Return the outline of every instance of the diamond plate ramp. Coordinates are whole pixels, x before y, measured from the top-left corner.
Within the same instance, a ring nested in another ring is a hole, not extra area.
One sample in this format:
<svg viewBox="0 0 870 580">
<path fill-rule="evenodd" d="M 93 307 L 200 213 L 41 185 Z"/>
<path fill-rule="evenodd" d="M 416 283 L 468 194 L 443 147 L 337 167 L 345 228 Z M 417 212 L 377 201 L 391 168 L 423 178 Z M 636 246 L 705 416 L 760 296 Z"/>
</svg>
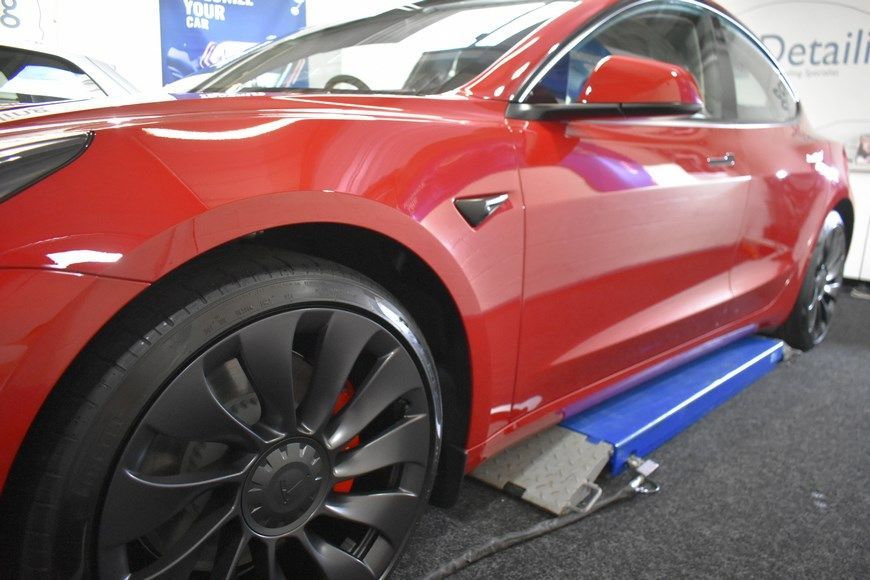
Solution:
<svg viewBox="0 0 870 580">
<path fill-rule="evenodd" d="M 558 515 L 582 501 L 591 492 L 586 484 L 594 482 L 607 464 L 612 453 L 612 446 L 604 442 L 593 444 L 582 434 L 560 426 L 555 426 L 527 439 L 489 459 L 479 466 L 471 475 L 477 479 Z"/>
</svg>

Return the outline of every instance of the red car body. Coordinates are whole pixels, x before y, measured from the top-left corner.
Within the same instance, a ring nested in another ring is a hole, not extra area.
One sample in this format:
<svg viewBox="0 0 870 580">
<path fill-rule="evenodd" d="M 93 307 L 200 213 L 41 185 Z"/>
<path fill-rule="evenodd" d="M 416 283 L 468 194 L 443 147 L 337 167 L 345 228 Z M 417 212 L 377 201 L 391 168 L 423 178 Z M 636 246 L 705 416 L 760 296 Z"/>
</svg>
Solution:
<svg viewBox="0 0 870 580">
<path fill-rule="evenodd" d="M 500 449 L 721 340 L 781 324 L 791 312 L 823 219 L 835 207 L 851 210 L 843 149 L 814 135 L 803 117 L 782 124 L 711 124 L 682 119 L 624 118 L 558 122 L 506 119 L 507 106 L 551 49 L 615 1 L 587 0 L 546 24 L 472 81 L 449 94 L 427 97 L 376 95 L 260 95 L 211 98 L 193 96 L 111 106 L 71 104 L 7 111 L 0 126 L 0 141 L 39 132 L 92 131 L 93 143 L 77 160 L 0 205 L 0 486 L 44 401 L 75 358 L 126 304 L 168 273 L 215 248 L 261 231 L 310 224 L 338 224 L 383 236 L 414 253 L 441 280 L 461 320 L 471 376 L 466 442 L 466 472 Z M 510 197 L 485 223 L 473 228 L 456 210 L 453 200 L 503 194 Z M 737 159 L 733 167 L 711 167 L 706 160 L 730 153 Z"/>
</svg>

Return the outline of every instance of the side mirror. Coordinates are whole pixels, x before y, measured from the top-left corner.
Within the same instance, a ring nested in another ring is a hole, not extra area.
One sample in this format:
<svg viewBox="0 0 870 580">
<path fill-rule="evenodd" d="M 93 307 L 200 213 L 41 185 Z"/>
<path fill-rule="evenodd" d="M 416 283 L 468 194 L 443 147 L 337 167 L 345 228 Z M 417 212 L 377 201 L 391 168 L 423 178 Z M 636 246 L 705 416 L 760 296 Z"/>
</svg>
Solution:
<svg viewBox="0 0 870 580">
<path fill-rule="evenodd" d="M 696 81 L 691 73 L 679 66 L 654 60 L 625 56 L 611 55 L 602 59 L 590 74 L 575 103 L 567 104 L 523 104 L 513 103 L 509 106 L 507 114 L 509 118 L 532 120 L 566 120 L 586 118 L 621 116 L 625 117 L 691 115 L 703 111 L 703 101 Z"/>
</svg>

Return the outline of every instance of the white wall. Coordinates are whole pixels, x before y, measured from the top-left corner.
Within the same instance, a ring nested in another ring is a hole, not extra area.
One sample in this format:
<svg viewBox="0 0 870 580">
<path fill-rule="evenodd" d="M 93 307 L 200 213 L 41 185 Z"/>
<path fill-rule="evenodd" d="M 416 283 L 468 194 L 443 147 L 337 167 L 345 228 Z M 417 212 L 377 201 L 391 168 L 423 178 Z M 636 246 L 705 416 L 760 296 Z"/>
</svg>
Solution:
<svg viewBox="0 0 870 580">
<path fill-rule="evenodd" d="M 161 87 L 160 28 L 157 0 L 119 2 L 115 0 L 55 0 L 58 6 L 55 17 L 58 46 L 100 59 L 113 65 L 123 76 L 142 89 Z"/>
<path fill-rule="evenodd" d="M 17 4 L 11 11 L 20 21 L 17 27 L 11 28 L 0 25 L 0 39 L 15 42 L 36 42 L 53 49 L 88 55 L 113 65 L 129 81 L 142 90 L 159 89 L 161 84 L 160 34 L 158 0 L 143 0 L 131 2 L 120 2 L 116 0 L 4 0 L 3 5 Z"/>
</svg>

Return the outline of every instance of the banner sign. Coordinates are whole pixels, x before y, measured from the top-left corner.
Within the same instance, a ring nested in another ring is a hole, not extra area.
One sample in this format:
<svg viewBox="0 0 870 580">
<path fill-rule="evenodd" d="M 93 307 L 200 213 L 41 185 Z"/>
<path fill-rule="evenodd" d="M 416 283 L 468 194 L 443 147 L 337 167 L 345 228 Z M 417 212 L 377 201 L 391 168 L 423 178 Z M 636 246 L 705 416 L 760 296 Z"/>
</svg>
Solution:
<svg viewBox="0 0 870 580">
<path fill-rule="evenodd" d="M 161 46 L 164 84 L 174 81 L 219 65 L 259 43 L 288 35 L 304 27 L 306 20 L 304 0 L 160 0 Z"/>
</svg>

